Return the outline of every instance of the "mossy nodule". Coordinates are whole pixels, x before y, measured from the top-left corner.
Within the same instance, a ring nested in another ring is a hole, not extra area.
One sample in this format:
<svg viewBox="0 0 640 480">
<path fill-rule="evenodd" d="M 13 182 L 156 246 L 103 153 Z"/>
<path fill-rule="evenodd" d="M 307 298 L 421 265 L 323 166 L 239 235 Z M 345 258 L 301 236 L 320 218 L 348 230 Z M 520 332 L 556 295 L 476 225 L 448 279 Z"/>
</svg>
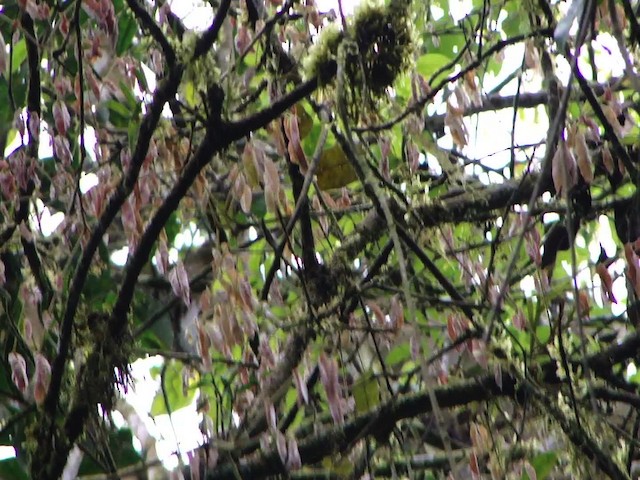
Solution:
<svg viewBox="0 0 640 480">
<path fill-rule="evenodd" d="M 413 60 L 414 44 L 407 2 L 400 0 L 390 2 L 389 5 L 367 4 L 361 6 L 347 25 L 347 34 L 334 25 L 325 27 L 305 63 L 306 78 L 317 77 L 322 85 L 330 87 L 335 78 L 335 66 L 338 61 L 338 52 L 343 40 L 351 41 L 355 44 L 345 52 L 343 76 L 345 74 L 344 84 L 347 89 L 348 108 L 351 114 L 358 118 L 362 108 L 372 107 L 387 97 L 387 89 L 392 86 L 396 78 L 410 67 Z"/>
</svg>

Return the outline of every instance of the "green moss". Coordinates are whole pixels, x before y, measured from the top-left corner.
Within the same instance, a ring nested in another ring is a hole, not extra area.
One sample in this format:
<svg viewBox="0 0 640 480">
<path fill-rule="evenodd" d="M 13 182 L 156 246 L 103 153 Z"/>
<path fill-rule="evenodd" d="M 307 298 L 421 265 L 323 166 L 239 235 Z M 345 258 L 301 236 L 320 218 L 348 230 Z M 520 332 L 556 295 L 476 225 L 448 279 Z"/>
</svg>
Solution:
<svg viewBox="0 0 640 480">
<path fill-rule="evenodd" d="M 374 5 L 366 3 L 356 11 L 353 22 L 352 33 L 359 50 L 359 58 L 348 63 L 354 80 L 361 80 L 375 97 L 383 95 L 388 87 L 392 86 L 396 77 L 410 66 L 413 52 L 413 45 L 411 29 L 409 24 L 407 6 L 401 7 L 392 2 L 389 6 Z"/>
<path fill-rule="evenodd" d="M 194 60 L 193 58 L 198 36 L 192 32 L 186 32 L 181 42 L 170 38 L 170 43 L 174 47 L 178 61 L 185 66 L 184 77 L 187 81 L 192 83 L 196 91 L 205 91 L 208 85 L 218 80 L 220 76 L 220 71 L 215 57 L 215 53 L 212 49 L 205 54 Z"/>
<path fill-rule="evenodd" d="M 330 64 L 337 61 L 337 52 L 339 45 L 343 38 L 343 33 L 334 22 L 323 29 L 318 41 L 310 50 L 308 55 L 303 62 L 303 70 L 305 75 L 305 79 L 318 78 L 321 86 L 331 82 L 334 76 L 330 68 Z"/>
<path fill-rule="evenodd" d="M 334 74 L 340 45 L 346 38 L 354 44 L 347 49 L 344 63 L 346 79 L 348 107 L 349 113 L 357 119 L 362 110 L 372 108 L 387 97 L 387 89 L 392 86 L 398 75 L 406 71 L 411 66 L 414 50 L 414 36 L 409 18 L 409 4 L 404 0 L 392 0 L 387 6 L 372 2 L 367 2 L 359 7 L 347 26 L 347 35 L 343 34 L 334 23 L 323 30 L 317 43 L 311 50 L 304 64 L 305 78 L 317 77 L 322 85 L 330 85 L 335 78 Z"/>
</svg>

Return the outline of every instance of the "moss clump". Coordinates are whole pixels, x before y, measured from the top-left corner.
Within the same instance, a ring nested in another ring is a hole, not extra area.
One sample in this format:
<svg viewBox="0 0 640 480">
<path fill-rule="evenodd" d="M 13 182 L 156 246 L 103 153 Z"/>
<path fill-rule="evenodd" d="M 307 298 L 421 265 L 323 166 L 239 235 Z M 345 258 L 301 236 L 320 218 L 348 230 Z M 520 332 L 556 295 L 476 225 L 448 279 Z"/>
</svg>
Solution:
<svg viewBox="0 0 640 480">
<path fill-rule="evenodd" d="M 409 19 L 409 3 L 405 0 L 391 0 L 387 6 L 371 2 L 361 5 L 347 25 L 346 35 L 333 24 L 323 30 L 318 42 L 311 51 L 304 65 L 307 78 L 317 77 L 322 85 L 330 84 L 335 78 L 336 65 L 340 44 L 345 39 L 352 40 L 354 48 L 349 48 L 345 61 L 345 84 L 348 88 L 349 110 L 357 114 L 362 106 L 373 106 L 381 99 L 386 98 L 387 88 L 392 86 L 397 76 L 407 70 L 411 65 L 414 49 L 413 33 Z"/>
<path fill-rule="evenodd" d="M 343 33 L 334 22 L 323 29 L 317 43 L 311 49 L 308 55 L 303 62 L 303 68 L 306 79 L 317 78 L 322 86 L 331 82 L 335 76 L 335 63 L 337 60 L 337 53 L 339 45 L 343 38 Z"/>
<path fill-rule="evenodd" d="M 349 77 L 355 81 L 360 80 L 375 98 L 384 95 L 388 87 L 392 86 L 396 77 L 410 66 L 413 52 L 412 34 L 408 18 L 407 6 L 401 6 L 392 1 L 389 6 L 371 5 L 366 4 L 356 11 L 353 24 L 353 35 L 359 51 L 359 58 L 353 58 L 351 62 L 347 62 L 348 72 Z"/>
</svg>

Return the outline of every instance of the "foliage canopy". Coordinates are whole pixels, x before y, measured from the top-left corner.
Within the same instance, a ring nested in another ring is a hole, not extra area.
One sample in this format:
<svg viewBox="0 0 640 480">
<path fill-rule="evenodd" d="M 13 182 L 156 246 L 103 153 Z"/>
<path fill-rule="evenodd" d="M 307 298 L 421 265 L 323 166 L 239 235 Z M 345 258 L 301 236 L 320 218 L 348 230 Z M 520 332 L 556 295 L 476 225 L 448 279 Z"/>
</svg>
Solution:
<svg viewBox="0 0 640 480">
<path fill-rule="evenodd" d="M 350 16 L 342 8 L 321 12 L 312 0 L 211 0 L 209 23 L 202 29 L 189 28 L 165 0 L 6 0 L 0 8 L 0 342 L 0 444 L 14 447 L 17 457 L 0 461 L 1 478 L 122 478 L 133 475 L 163 478 L 153 440 L 126 399 L 132 362 L 158 354 L 164 360 L 154 373 L 162 383 L 148 415 L 160 416 L 197 402 L 203 444 L 180 469 L 194 478 L 386 478 L 576 478 L 637 476 L 639 415 L 640 225 L 638 97 L 639 6 L 630 0 L 514 1 L 473 0 L 460 18 L 451 13 L 460 2 L 395 0 L 365 2 Z M 506 148 L 491 155 L 477 153 L 504 140 Z M 520 141 L 528 130 L 544 132 L 533 143 Z"/>
</svg>

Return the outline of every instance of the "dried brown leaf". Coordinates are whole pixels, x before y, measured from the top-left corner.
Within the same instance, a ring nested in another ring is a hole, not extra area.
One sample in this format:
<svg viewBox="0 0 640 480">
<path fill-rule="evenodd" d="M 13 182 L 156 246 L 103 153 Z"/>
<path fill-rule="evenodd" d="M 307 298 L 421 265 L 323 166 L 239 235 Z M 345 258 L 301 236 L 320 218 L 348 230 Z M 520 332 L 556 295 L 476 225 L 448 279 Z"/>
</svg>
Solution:
<svg viewBox="0 0 640 480">
<path fill-rule="evenodd" d="M 341 425 L 344 420 L 343 416 L 342 401 L 340 394 L 340 389 L 338 373 L 338 366 L 336 360 L 323 353 L 320 357 L 319 362 L 320 377 L 325 390 L 330 411 L 332 417 L 334 422 Z"/>
<path fill-rule="evenodd" d="M 42 405 L 45 399 L 49 386 L 51 375 L 51 368 L 47 359 L 40 353 L 36 353 L 34 358 L 35 362 L 34 387 L 34 398 L 37 405 Z"/>
<path fill-rule="evenodd" d="M 29 385 L 29 380 L 27 375 L 26 362 L 24 358 L 21 354 L 14 352 L 9 352 L 8 359 L 11 370 L 12 380 L 14 384 L 22 394 L 25 394 Z"/>
<path fill-rule="evenodd" d="M 594 176 L 591 155 L 588 149 L 584 133 L 580 129 L 576 133 L 574 140 L 574 149 L 576 156 L 578 169 L 582 177 L 587 184 L 592 184 Z"/>
<path fill-rule="evenodd" d="M 617 300 L 613 292 L 613 280 L 611 275 L 605 263 L 604 262 L 600 262 L 596 264 L 596 273 L 599 277 L 601 282 L 601 286 L 606 300 L 617 304 Z"/>
</svg>

